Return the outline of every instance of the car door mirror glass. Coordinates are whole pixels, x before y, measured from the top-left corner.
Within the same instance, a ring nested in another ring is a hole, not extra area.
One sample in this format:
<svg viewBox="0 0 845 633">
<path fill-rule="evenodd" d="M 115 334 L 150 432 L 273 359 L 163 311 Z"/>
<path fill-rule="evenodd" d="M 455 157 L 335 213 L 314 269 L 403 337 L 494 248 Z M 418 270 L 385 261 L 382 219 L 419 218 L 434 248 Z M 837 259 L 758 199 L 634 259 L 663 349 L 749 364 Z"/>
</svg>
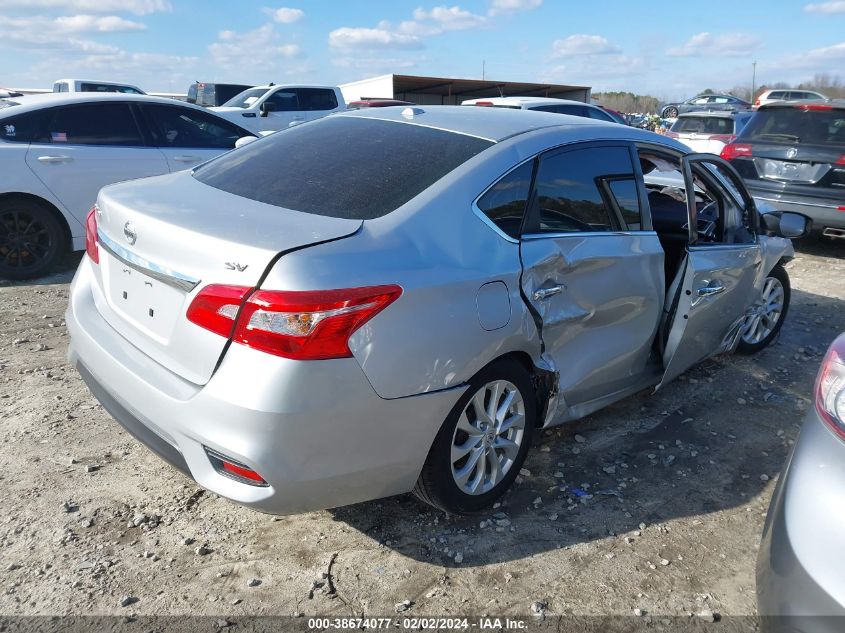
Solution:
<svg viewBox="0 0 845 633">
<path fill-rule="evenodd" d="M 779 232 L 782 237 L 790 239 L 797 239 L 806 236 L 809 231 L 811 224 L 810 219 L 802 214 L 790 212 L 782 212 L 779 224 Z"/>
</svg>

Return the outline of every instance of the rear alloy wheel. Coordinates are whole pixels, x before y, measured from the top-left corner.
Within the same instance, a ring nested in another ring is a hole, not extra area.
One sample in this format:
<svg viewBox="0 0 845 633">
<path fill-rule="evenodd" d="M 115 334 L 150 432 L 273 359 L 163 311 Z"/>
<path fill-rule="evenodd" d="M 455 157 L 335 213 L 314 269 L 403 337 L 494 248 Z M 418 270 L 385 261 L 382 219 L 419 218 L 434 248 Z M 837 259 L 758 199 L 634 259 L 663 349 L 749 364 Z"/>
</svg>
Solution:
<svg viewBox="0 0 845 633">
<path fill-rule="evenodd" d="M 736 351 L 743 354 L 753 354 L 765 348 L 774 340 L 783 324 L 789 305 L 791 291 L 788 274 L 782 266 L 778 265 L 774 267 L 765 280 L 760 298 L 755 302 L 753 313 L 748 316 L 741 327 L 741 337 Z"/>
<path fill-rule="evenodd" d="M 664 118 L 677 118 L 679 114 L 678 109 L 674 107 L 669 107 L 671 108 L 667 108 L 664 112 Z"/>
<path fill-rule="evenodd" d="M 524 461 L 530 442 L 536 415 L 536 406 L 529 376 L 526 370 L 515 361 L 499 361 L 484 370 L 471 381 L 469 388 L 455 406 L 436 437 L 414 491 L 419 498 L 449 513 L 466 514 L 484 510 L 510 486 Z"/>
<path fill-rule="evenodd" d="M 38 203 L 28 200 L 13 199 L 0 204 L 0 278 L 15 279 L 26 279 L 36 277 L 46 272 L 64 255 L 67 246 L 64 233 L 60 224 L 53 214 Z"/>
</svg>

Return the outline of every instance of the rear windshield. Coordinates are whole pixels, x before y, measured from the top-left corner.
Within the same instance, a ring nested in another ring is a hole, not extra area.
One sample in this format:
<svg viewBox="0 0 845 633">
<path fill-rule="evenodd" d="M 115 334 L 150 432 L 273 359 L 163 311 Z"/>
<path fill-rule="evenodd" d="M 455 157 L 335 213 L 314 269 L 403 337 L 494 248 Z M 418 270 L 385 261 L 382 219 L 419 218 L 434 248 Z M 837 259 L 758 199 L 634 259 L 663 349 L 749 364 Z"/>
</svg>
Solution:
<svg viewBox="0 0 845 633">
<path fill-rule="evenodd" d="M 724 117 L 679 117 L 670 130 L 679 133 L 723 134 L 734 134 L 734 123 L 732 118 Z"/>
<path fill-rule="evenodd" d="M 741 138 L 748 141 L 779 142 L 793 143 L 797 142 L 821 145 L 845 145 L 845 109 L 818 110 L 801 107 L 762 108 L 749 122 L 742 133 Z"/>
<path fill-rule="evenodd" d="M 411 124 L 358 117 L 332 116 L 281 131 L 222 156 L 195 170 L 194 177 L 205 184 L 248 199 L 308 213 L 339 218 L 368 220 L 383 216 L 403 205 L 470 158 L 492 145 L 488 140 Z"/>
</svg>

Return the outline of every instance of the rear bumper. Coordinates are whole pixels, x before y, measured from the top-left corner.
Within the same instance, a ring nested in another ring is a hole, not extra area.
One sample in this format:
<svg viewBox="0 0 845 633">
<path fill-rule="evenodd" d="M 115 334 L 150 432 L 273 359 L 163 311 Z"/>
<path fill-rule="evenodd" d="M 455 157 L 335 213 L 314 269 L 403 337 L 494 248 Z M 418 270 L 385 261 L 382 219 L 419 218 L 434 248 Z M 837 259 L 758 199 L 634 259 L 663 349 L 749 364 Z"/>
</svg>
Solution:
<svg viewBox="0 0 845 633">
<path fill-rule="evenodd" d="M 813 219 L 813 231 L 821 231 L 825 228 L 840 228 L 845 229 L 845 212 L 837 210 L 839 206 L 845 205 L 845 199 L 841 202 L 832 201 L 828 202 L 817 198 L 808 198 L 786 193 L 773 193 L 772 191 L 756 189 L 752 185 L 748 185 L 748 190 L 755 199 L 763 200 L 772 204 L 779 210 L 801 213 Z"/>
<path fill-rule="evenodd" d="M 183 380 L 136 349 L 105 322 L 95 307 L 91 286 L 93 279 L 90 260 L 85 256 L 73 281 L 66 320 L 71 339 L 68 356 L 103 407 L 132 434 L 167 461 L 191 475 L 201 486 L 239 503 L 266 512 L 282 514 L 334 507 L 409 491 L 413 487 L 437 430 L 462 392 L 462 388 L 387 401 L 376 395 L 355 359 L 297 362 L 264 354 L 239 345 L 232 345 L 211 380 L 202 387 Z M 206 447 L 254 469 L 270 484 L 265 487 L 251 486 L 217 473 L 207 456 Z"/>
<path fill-rule="evenodd" d="M 807 417 L 800 437 L 775 490 L 767 518 L 757 563 L 757 588 L 758 610 L 763 619 L 763 630 L 769 633 L 794 632 L 816 633 L 839 632 L 845 630 L 845 577 L 842 573 L 845 559 L 845 445 L 828 430 L 813 409 Z"/>
</svg>

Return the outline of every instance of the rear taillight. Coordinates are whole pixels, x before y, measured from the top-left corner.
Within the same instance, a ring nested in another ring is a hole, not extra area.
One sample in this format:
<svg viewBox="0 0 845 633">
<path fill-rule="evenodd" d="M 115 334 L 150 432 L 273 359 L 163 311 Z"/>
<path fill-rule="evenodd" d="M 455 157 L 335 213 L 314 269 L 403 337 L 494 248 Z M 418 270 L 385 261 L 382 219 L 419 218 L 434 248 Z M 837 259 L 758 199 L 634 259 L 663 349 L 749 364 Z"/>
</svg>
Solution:
<svg viewBox="0 0 845 633">
<path fill-rule="evenodd" d="M 793 106 L 805 111 L 828 111 L 833 110 L 833 106 L 825 104 L 806 104 L 802 105 Z"/>
<path fill-rule="evenodd" d="M 186 314 L 188 320 L 208 330 L 227 338 L 231 336 L 237 315 L 244 298 L 252 289 L 248 287 L 220 285 L 210 285 L 203 288 L 197 295 L 191 303 Z"/>
<path fill-rule="evenodd" d="M 746 143 L 728 143 L 722 150 L 720 154 L 721 158 L 729 161 L 739 157 L 753 157 L 753 150 L 751 145 Z"/>
<path fill-rule="evenodd" d="M 241 306 L 241 301 L 250 292 L 249 288 L 211 285 L 205 288 L 197 295 L 188 310 L 187 318 L 200 326 L 226 337 L 232 336 L 233 341 L 270 354 L 298 360 L 314 360 L 351 357 L 348 339 L 354 332 L 400 296 L 403 289 L 395 285 L 319 291 L 282 291 L 260 290 L 253 292 Z"/>
<path fill-rule="evenodd" d="M 478 101 L 473 105 L 480 106 L 490 107 L 494 105 L 492 102 L 488 101 Z"/>
<path fill-rule="evenodd" d="M 85 227 L 86 231 L 85 248 L 87 254 L 93 263 L 99 264 L 99 256 L 97 230 L 97 223 L 96 214 L 98 209 L 96 205 L 90 209 L 86 218 Z"/>
<path fill-rule="evenodd" d="M 845 154 L 844 154 L 833 164 L 838 165 L 845 165 Z"/>
<path fill-rule="evenodd" d="M 817 379 L 815 389 L 815 402 L 816 410 L 823 420 L 836 434 L 845 439 L 845 334 L 838 337 L 831 345 L 822 363 Z"/>
<path fill-rule="evenodd" d="M 754 103 L 754 107 L 759 107 L 760 105 L 760 98 L 756 99 Z"/>
</svg>

